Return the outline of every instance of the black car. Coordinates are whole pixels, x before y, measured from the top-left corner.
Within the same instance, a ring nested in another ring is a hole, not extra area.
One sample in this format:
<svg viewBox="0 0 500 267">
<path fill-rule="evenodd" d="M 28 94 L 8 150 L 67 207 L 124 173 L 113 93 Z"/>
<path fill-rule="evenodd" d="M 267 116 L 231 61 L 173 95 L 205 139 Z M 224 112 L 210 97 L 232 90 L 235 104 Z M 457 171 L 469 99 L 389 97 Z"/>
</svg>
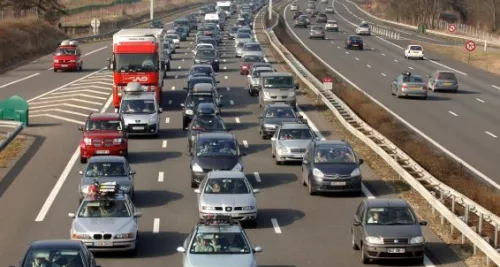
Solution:
<svg viewBox="0 0 500 267">
<path fill-rule="evenodd" d="M 175 29 L 177 35 L 178 34 L 180 37 L 180 41 L 186 41 L 188 36 L 189 36 L 189 32 L 187 27 L 183 26 L 180 26 Z"/>
<path fill-rule="evenodd" d="M 191 122 L 200 103 L 212 103 L 217 106 L 217 101 L 214 96 L 212 92 L 198 92 L 190 91 L 186 97 L 186 101 L 180 105 L 183 107 L 182 113 L 183 111 L 183 129 L 186 129 Z"/>
<path fill-rule="evenodd" d="M 259 118 L 260 126 L 259 133 L 262 139 L 266 139 L 274 135 L 277 126 L 284 122 L 293 122 L 298 121 L 303 122 L 304 120 L 302 116 L 298 116 L 292 106 L 288 104 L 282 103 L 275 103 L 266 105 L 263 110 L 262 115 L 257 118 Z"/>
<path fill-rule="evenodd" d="M 163 28 L 164 26 L 163 21 L 159 20 L 153 20 L 151 23 L 151 28 Z"/>
<path fill-rule="evenodd" d="M 301 11 L 295 11 L 293 15 L 293 19 L 295 20 L 296 19 L 302 15 L 303 15 L 303 12 Z"/>
<path fill-rule="evenodd" d="M 196 84 L 208 83 L 213 85 L 216 86 L 216 84 L 220 81 L 215 81 L 213 76 L 204 74 L 200 75 L 195 74 L 190 77 L 187 82 L 187 86 L 183 88 L 185 89 L 184 90 L 190 91 L 194 88 Z"/>
<path fill-rule="evenodd" d="M 193 141 L 192 149 L 189 152 L 192 158 L 190 163 L 191 177 L 191 187 L 197 187 L 199 184 L 205 177 L 208 172 L 215 170 L 230 170 L 242 172 L 244 168 L 241 158 L 246 154 L 240 152 L 238 140 L 234 134 L 230 132 L 204 132 L 196 135 Z"/>
<path fill-rule="evenodd" d="M 76 240 L 41 240 L 32 242 L 19 263 L 19 266 L 53 266 L 49 263 L 54 263 L 60 266 L 69 266 L 92 267 L 101 267 L 96 264 L 94 256 L 88 249 L 83 242 Z"/>
<path fill-rule="evenodd" d="M 196 112 L 199 113 L 193 118 L 191 123 L 187 130 L 188 132 L 187 136 L 188 140 L 188 151 L 191 150 L 192 144 L 195 137 L 198 133 L 203 132 L 219 132 L 230 131 L 230 129 L 226 127 L 221 117 L 215 114 L 210 114 L 200 113 Z M 201 104 L 198 106 L 200 110 L 200 108 Z M 202 104 L 207 104 L 206 102 Z"/>
<path fill-rule="evenodd" d="M 214 82 L 216 74 L 212 66 L 211 65 L 203 64 L 197 64 L 192 66 L 188 74 L 188 80 L 193 76 L 209 76 L 214 77 Z"/>
<path fill-rule="evenodd" d="M 328 18 L 327 19 L 327 15 L 323 13 L 319 13 L 316 18 L 316 22 L 319 23 L 326 23 Z"/>
<path fill-rule="evenodd" d="M 308 188 L 309 195 L 312 195 L 323 192 L 348 192 L 361 193 L 361 187 L 362 177 L 359 165 L 363 164 L 363 159 L 358 158 L 349 144 L 340 140 L 313 140 L 306 150 L 302 164 L 302 172 L 301 183 Z"/>
<path fill-rule="evenodd" d="M 211 65 L 214 70 L 214 71 L 218 72 L 220 70 L 220 66 L 219 57 L 217 51 L 214 49 L 200 49 L 199 51 L 198 49 L 194 57 L 194 63 L 197 64 L 204 64 Z"/>
<path fill-rule="evenodd" d="M 356 35 L 352 35 L 348 36 L 345 42 L 345 49 L 352 49 L 350 48 L 357 47 L 359 50 L 363 50 L 363 40 L 360 36 Z"/>
</svg>

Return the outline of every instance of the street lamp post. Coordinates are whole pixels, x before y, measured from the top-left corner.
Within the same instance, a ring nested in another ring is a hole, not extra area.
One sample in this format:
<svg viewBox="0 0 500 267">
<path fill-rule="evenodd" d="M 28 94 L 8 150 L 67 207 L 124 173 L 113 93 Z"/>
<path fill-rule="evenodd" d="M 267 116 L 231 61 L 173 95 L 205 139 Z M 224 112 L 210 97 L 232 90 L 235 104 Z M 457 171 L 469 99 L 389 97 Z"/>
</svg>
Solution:
<svg viewBox="0 0 500 267">
<path fill-rule="evenodd" d="M 268 15 L 269 21 L 272 21 L 272 4 L 273 0 L 269 0 L 268 9 L 269 7 L 268 11 Z"/>
<path fill-rule="evenodd" d="M 150 0 L 150 20 L 153 20 L 154 18 L 154 0 Z"/>
</svg>

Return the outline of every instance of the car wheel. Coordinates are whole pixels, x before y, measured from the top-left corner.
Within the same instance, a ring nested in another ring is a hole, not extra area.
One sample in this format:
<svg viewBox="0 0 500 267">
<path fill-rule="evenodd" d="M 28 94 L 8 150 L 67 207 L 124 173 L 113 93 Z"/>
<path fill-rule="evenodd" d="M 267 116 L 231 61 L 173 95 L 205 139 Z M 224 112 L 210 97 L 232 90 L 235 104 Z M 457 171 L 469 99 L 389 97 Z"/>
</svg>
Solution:
<svg viewBox="0 0 500 267">
<path fill-rule="evenodd" d="M 316 195 L 316 193 L 313 189 L 311 183 L 312 182 L 308 182 L 307 184 L 309 196 L 310 194 L 311 196 Z"/>
<path fill-rule="evenodd" d="M 197 188 L 198 186 L 198 185 L 195 181 L 191 181 L 191 188 Z"/>
<path fill-rule="evenodd" d="M 83 164 L 87 163 L 87 159 L 81 156 L 80 157 L 80 162 Z"/>
<path fill-rule="evenodd" d="M 412 263 L 415 265 L 420 266 L 424 266 L 424 257 L 420 257 L 422 258 L 419 258 L 412 260 Z"/>
<path fill-rule="evenodd" d="M 453 93 L 456 93 L 454 94 L 458 93 L 458 89 L 454 90 L 453 89 Z"/>
<path fill-rule="evenodd" d="M 359 250 L 359 248 L 355 241 L 355 237 L 354 233 L 351 233 L 351 246 L 353 250 Z"/>
<path fill-rule="evenodd" d="M 307 186 L 307 184 L 302 174 L 301 179 L 301 183 L 303 186 Z"/>
<path fill-rule="evenodd" d="M 263 131 L 260 131 L 261 140 L 262 139 L 264 140 L 267 139 L 267 137 Z"/>
<path fill-rule="evenodd" d="M 361 261 L 363 264 L 367 264 L 369 263 L 369 259 L 366 255 L 365 246 L 361 245 Z"/>
<path fill-rule="evenodd" d="M 275 164 L 277 165 L 281 165 L 282 163 L 282 161 L 279 161 L 276 157 L 275 159 Z"/>
<path fill-rule="evenodd" d="M 257 224 L 257 219 L 253 219 L 255 220 L 250 220 L 246 222 L 247 227 L 252 228 L 256 228 L 258 223 Z"/>
<path fill-rule="evenodd" d="M 57 69 L 54 68 L 53 71 L 56 72 L 57 72 Z"/>
</svg>

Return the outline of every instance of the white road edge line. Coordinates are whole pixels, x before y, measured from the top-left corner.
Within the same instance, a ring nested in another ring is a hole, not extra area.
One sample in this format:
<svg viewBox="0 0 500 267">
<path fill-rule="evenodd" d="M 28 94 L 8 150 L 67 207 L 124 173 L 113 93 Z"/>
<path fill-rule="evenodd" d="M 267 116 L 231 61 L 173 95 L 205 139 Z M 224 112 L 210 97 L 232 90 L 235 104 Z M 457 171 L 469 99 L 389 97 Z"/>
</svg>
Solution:
<svg viewBox="0 0 500 267">
<path fill-rule="evenodd" d="M 160 222 L 160 218 L 154 218 L 153 227 L 153 233 L 159 233 Z"/>
<path fill-rule="evenodd" d="M 493 88 L 500 90 L 500 87 L 495 85 L 492 85 Z"/>
<path fill-rule="evenodd" d="M 163 182 L 164 180 L 164 172 L 159 172 L 158 178 L 158 182 Z"/>
<path fill-rule="evenodd" d="M 282 232 L 279 225 L 277 220 L 276 218 L 272 218 L 271 221 L 272 224 L 275 232 L 277 234 L 282 234 Z"/>
<path fill-rule="evenodd" d="M 26 80 L 36 76 L 40 75 L 40 73 L 36 73 L 34 74 L 33 74 L 23 78 L 10 82 L 1 86 L 0 85 L 0 89 L 4 88 L 13 84 Z"/>
<path fill-rule="evenodd" d="M 108 46 L 104 46 L 104 47 L 99 48 L 89 52 L 81 56 L 84 57 L 85 57 L 92 54 L 105 49 L 109 47 Z"/>
<path fill-rule="evenodd" d="M 476 100 L 482 103 L 485 103 L 485 101 L 481 99 L 477 98 L 476 99 Z"/>
<path fill-rule="evenodd" d="M 258 183 L 262 182 L 261 178 L 258 172 L 254 172 L 253 174 L 255 178 L 255 179 Z"/>
<path fill-rule="evenodd" d="M 488 131 L 486 131 L 484 132 L 494 138 L 497 138 L 497 136 L 492 133 Z"/>
<path fill-rule="evenodd" d="M 451 111 L 447 111 L 454 116 L 459 116 L 457 114 Z"/>
</svg>

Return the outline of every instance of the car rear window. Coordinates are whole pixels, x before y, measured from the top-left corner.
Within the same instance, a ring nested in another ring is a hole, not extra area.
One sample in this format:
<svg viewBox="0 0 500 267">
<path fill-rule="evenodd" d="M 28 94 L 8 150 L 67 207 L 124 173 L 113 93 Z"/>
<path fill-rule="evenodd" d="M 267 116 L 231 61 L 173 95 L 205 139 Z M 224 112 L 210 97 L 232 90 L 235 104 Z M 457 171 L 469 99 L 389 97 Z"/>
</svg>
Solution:
<svg viewBox="0 0 500 267">
<path fill-rule="evenodd" d="M 418 46 L 410 46 L 410 50 L 421 51 L 422 51 L 422 47 Z"/>
<path fill-rule="evenodd" d="M 454 73 L 446 72 L 440 72 L 439 74 L 438 72 L 438 76 L 437 79 L 446 80 L 456 80 L 456 77 Z"/>
<path fill-rule="evenodd" d="M 420 83 L 424 83 L 424 80 L 420 77 L 411 76 L 409 77 L 407 76 L 403 78 L 403 82 Z"/>
</svg>

